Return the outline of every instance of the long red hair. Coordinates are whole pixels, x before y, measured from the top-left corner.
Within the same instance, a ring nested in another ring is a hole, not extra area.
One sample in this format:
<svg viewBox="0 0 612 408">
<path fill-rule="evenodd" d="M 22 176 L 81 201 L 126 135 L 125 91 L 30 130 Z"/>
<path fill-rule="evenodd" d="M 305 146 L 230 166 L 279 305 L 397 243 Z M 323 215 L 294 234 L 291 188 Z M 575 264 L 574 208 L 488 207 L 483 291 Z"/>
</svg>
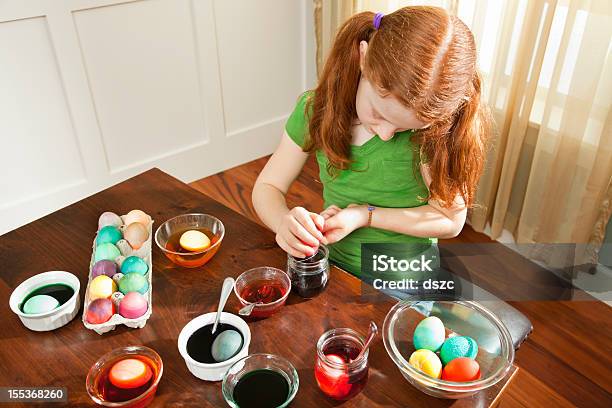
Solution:
<svg viewBox="0 0 612 408">
<path fill-rule="evenodd" d="M 382 94 L 390 94 L 407 107 L 414 110 L 418 119 L 431 125 L 425 129 L 415 132 L 413 137 L 420 149 L 420 154 L 415 163 L 427 162 L 431 173 L 430 198 L 438 200 L 449 207 L 458 193 L 469 207 L 473 205 L 476 187 L 484 166 L 487 139 L 489 134 L 489 112 L 481 102 L 481 79 L 476 67 L 476 49 L 473 36 L 468 27 L 459 19 L 436 7 L 415 6 L 402 8 L 383 17 L 378 30 L 373 26 L 374 12 L 363 12 L 350 17 L 338 31 L 313 96 L 307 103 L 309 119 L 309 138 L 304 150 L 311 152 L 320 149 L 327 155 L 332 171 L 350 168 L 351 125 L 356 117 L 356 96 L 360 75 L 364 75 Z M 360 65 L 359 44 L 362 40 L 369 43 L 362 72 Z"/>
</svg>

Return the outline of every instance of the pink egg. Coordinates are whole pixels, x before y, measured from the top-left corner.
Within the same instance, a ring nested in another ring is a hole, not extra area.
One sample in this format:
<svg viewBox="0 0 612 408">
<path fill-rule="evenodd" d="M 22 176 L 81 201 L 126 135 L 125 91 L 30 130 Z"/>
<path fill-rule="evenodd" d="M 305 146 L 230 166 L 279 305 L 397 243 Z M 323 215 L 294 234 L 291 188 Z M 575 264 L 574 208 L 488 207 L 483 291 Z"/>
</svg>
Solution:
<svg viewBox="0 0 612 408">
<path fill-rule="evenodd" d="M 112 212 L 105 212 L 100 215 L 98 223 L 98 230 L 99 230 L 105 226 L 109 226 L 109 225 L 117 227 L 119 227 L 123 225 L 123 223 L 120 217 L 116 214 Z"/>
<path fill-rule="evenodd" d="M 128 319 L 132 319 L 140 317 L 145 314 L 148 308 L 148 303 L 146 299 L 143 295 L 138 292 L 128 292 L 125 296 L 121 301 L 119 305 L 119 314 Z"/>
<path fill-rule="evenodd" d="M 148 230 L 145 225 L 139 222 L 135 222 L 128 225 L 124 232 L 124 237 L 128 242 L 133 249 L 139 249 L 142 245 L 148 238 L 149 234 Z"/>
<path fill-rule="evenodd" d="M 90 303 L 87 309 L 86 316 L 86 321 L 91 324 L 100 324 L 105 322 L 109 320 L 115 312 L 115 308 L 113 302 L 109 299 L 104 298 L 96 299 Z"/>
<path fill-rule="evenodd" d="M 132 210 L 124 217 L 125 219 L 125 224 L 128 225 L 132 224 L 132 223 L 136 222 L 140 223 L 144 225 L 148 225 L 151 220 L 150 216 L 148 215 L 144 212 L 140 210 L 134 209 L 136 210 Z"/>
</svg>

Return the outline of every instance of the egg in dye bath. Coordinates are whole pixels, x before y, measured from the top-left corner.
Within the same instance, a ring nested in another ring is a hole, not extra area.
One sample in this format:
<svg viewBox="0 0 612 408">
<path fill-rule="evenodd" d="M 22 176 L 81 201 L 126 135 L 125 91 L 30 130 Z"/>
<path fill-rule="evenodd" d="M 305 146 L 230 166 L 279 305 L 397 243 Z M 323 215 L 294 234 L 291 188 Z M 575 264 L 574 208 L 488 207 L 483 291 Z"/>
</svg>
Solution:
<svg viewBox="0 0 612 408">
<path fill-rule="evenodd" d="M 23 306 L 23 312 L 27 314 L 34 314 L 45 313 L 51 311 L 59 306 L 59 301 L 53 297 L 48 295 L 37 295 L 28 299 Z"/>
<path fill-rule="evenodd" d="M 129 212 L 124 218 L 125 218 L 125 225 L 129 225 L 136 222 L 142 224 L 146 226 L 150 223 L 151 219 L 151 217 L 147 214 L 141 210 L 135 209 Z"/>
<path fill-rule="evenodd" d="M 120 300 L 119 307 L 119 314 L 126 318 L 133 319 L 138 318 L 145 314 L 148 308 L 148 303 L 146 299 L 143 295 L 138 292 L 129 292 Z"/>
<path fill-rule="evenodd" d="M 136 291 L 143 295 L 148 289 L 148 283 L 147 278 L 140 274 L 132 272 L 124 275 L 121 279 L 119 283 L 119 290 L 126 295 L 130 292 Z"/>
<path fill-rule="evenodd" d="M 133 358 L 126 358 L 115 363 L 111 368 L 109 374 L 109 379 L 112 384 L 118 388 L 127 389 L 137 388 L 146 384 L 152 377 L 153 373 L 150 367 L 141 360 Z"/>
<path fill-rule="evenodd" d="M 431 316 L 422 320 L 417 326 L 413 335 L 413 342 L 415 349 L 426 349 L 435 352 L 439 350 L 445 340 L 445 330 L 443 322 L 437 317 Z"/>
<path fill-rule="evenodd" d="M 132 272 L 137 273 L 144 275 L 148 272 L 148 266 L 146 262 L 141 258 L 137 256 L 128 256 L 123 262 L 121 266 L 121 271 L 123 274 L 132 273 Z"/>
<path fill-rule="evenodd" d="M 98 298 L 89 303 L 86 314 L 86 321 L 91 324 L 100 324 L 108 321 L 112 316 L 115 312 L 115 308 L 113 303 L 110 299 L 102 298 Z"/>
<path fill-rule="evenodd" d="M 94 262 L 97 262 L 101 260 L 108 260 L 113 261 L 121 255 L 120 251 L 114 244 L 110 243 L 102 243 L 96 247 L 94 254 Z"/>
<path fill-rule="evenodd" d="M 194 252 L 201 251 L 209 247 L 211 243 L 210 239 L 203 232 L 196 230 L 188 230 L 182 234 L 179 240 L 179 245 L 184 249 L 188 251 Z"/>
<path fill-rule="evenodd" d="M 241 349 L 243 344 L 243 340 L 241 334 L 234 330 L 226 330 L 219 334 L 214 341 L 211 348 L 212 357 L 218 362 L 226 361 L 236 355 Z"/>
<path fill-rule="evenodd" d="M 148 230 L 143 223 L 135 222 L 128 225 L 124 232 L 124 237 L 128 242 L 133 249 L 139 249 L 148 238 L 149 234 Z"/>
<path fill-rule="evenodd" d="M 456 336 L 446 339 L 440 350 L 440 357 L 443 364 L 447 364 L 454 359 L 461 357 L 466 357 L 471 359 L 475 359 L 478 353 L 478 347 L 476 341 L 470 337 L 466 336 Z"/>
<path fill-rule="evenodd" d="M 118 268 L 117 264 L 113 261 L 107 260 L 100 260 L 93 265 L 92 270 L 92 278 L 94 278 L 101 275 L 105 275 L 111 277 L 111 278 L 118 272 Z"/>
<path fill-rule="evenodd" d="M 106 226 L 114 226 L 118 228 L 119 227 L 123 225 L 123 222 L 120 217 L 116 214 L 112 212 L 105 212 L 100 215 L 98 222 L 98 230 L 99 230 Z"/>
<path fill-rule="evenodd" d="M 412 353 L 409 359 L 409 364 L 426 374 L 434 378 L 440 378 L 442 370 L 442 364 L 440 360 L 436 354 L 430 350 L 426 349 L 419 349 Z"/>
<path fill-rule="evenodd" d="M 90 282 L 89 291 L 89 296 L 90 300 L 102 298 L 106 298 L 107 299 L 117 290 L 117 286 L 113 279 L 105 275 L 100 275 L 95 278 Z"/>
</svg>

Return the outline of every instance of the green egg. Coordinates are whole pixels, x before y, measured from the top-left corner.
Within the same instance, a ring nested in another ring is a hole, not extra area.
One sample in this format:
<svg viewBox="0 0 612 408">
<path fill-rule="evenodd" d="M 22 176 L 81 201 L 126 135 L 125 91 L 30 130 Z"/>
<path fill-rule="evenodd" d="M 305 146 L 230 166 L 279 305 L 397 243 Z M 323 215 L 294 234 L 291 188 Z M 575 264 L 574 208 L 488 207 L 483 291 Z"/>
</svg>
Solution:
<svg viewBox="0 0 612 408">
<path fill-rule="evenodd" d="M 445 365 L 455 358 L 464 357 L 475 359 L 478 353 L 478 347 L 476 341 L 470 337 L 464 336 L 455 336 L 447 339 L 442 346 L 440 350 L 440 358 Z"/>
<path fill-rule="evenodd" d="M 213 358 L 218 362 L 226 361 L 236 355 L 242 347 L 243 342 L 241 334 L 234 330 L 226 330 L 218 335 L 212 344 L 211 353 Z"/>
<path fill-rule="evenodd" d="M 130 256 L 125 259 L 121 265 L 121 272 L 124 274 L 133 273 L 131 272 L 138 273 L 144 276 L 148 271 L 148 266 L 146 262 L 141 258 L 137 256 Z"/>
<path fill-rule="evenodd" d="M 96 240 L 96 244 L 99 245 L 104 243 L 108 243 L 115 244 L 121 239 L 122 239 L 122 235 L 120 231 L 117 227 L 109 225 L 102 228 L 99 230 Z"/>
<path fill-rule="evenodd" d="M 114 244 L 110 243 L 102 243 L 96 247 L 94 255 L 94 262 L 97 262 L 101 260 L 108 260 L 113 261 L 121 255 L 120 251 Z"/>
<path fill-rule="evenodd" d="M 124 294 L 131 292 L 138 292 L 144 294 L 147 292 L 149 285 L 146 277 L 140 274 L 135 272 L 131 272 L 124 275 L 119 282 L 119 290 Z"/>
</svg>

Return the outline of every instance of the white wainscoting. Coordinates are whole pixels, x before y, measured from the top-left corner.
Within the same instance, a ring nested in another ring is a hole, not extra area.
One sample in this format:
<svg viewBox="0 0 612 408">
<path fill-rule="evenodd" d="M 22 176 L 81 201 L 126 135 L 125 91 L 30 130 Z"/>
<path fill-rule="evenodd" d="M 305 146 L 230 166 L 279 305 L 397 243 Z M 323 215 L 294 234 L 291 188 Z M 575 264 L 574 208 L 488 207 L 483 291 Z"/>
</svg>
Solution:
<svg viewBox="0 0 612 408">
<path fill-rule="evenodd" d="M 299 94 L 314 85 L 316 75 L 312 5 L 310 0 L 155 0 L 119 1 L 107 0 L 2 0 L 0 9 L 0 234 L 8 231 L 152 167 L 158 167 L 186 182 L 192 181 L 270 153 L 278 143 L 283 125 Z"/>
</svg>

